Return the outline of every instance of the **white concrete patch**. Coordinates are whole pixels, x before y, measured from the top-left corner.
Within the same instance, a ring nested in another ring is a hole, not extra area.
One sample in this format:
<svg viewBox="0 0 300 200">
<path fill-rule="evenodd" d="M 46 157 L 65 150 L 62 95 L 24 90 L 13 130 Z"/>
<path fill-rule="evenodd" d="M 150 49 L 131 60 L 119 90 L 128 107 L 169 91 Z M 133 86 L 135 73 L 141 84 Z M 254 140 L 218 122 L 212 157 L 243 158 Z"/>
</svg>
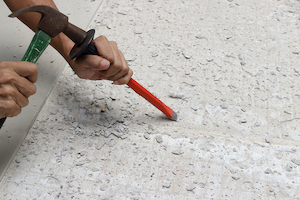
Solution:
<svg viewBox="0 0 300 200">
<path fill-rule="evenodd" d="M 94 82 L 78 79 L 69 68 L 66 68 L 42 110 L 0 185 L 0 199 L 87 199 L 250 199 L 300 199 L 300 175 L 299 120 L 300 100 L 298 64 L 299 60 L 299 1 L 250 0 L 158 1 L 106 0 L 89 28 L 96 28 L 98 35 L 102 34 L 117 42 L 119 47 L 130 60 L 129 64 L 135 73 L 134 78 L 145 87 L 152 86 L 148 89 L 177 112 L 179 118 L 178 122 L 169 121 L 163 114 L 126 86 L 115 86 L 105 81 Z"/>
</svg>

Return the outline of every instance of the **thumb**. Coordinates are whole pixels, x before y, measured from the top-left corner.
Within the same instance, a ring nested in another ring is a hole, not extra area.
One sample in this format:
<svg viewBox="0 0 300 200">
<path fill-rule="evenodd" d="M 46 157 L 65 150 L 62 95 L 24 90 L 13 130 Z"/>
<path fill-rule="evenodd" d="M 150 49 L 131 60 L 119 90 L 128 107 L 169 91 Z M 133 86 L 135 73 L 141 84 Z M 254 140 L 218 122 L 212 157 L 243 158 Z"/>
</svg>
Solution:
<svg viewBox="0 0 300 200">
<path fill-rule="evenodd" d="M 77 65 L 83 67 L 84 65 L 86 69 L 87 68 L 94 71 L 100 71 L 107 70 L 110 66 L 110 62 L 106 59 L 96 55 L 85 55 L 76 59 Z"/>
</svg>

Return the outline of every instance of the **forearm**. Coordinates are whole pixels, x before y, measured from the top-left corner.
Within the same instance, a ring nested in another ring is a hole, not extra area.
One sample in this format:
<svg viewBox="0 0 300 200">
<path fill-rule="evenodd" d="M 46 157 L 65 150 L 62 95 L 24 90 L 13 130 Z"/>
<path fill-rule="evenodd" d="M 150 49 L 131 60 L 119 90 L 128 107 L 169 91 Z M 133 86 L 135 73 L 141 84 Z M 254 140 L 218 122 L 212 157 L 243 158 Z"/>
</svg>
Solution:
<svg viewBox="0 0 300 200">
<path fill-rule="evenodd" d="M 57 8 L 53 0 L 4 0 L 4 3 L 5 2 L 12 12 L 28 7 L 36 5 L 46 5 L 54 8 L 57 9 Z M 53 38 L 52 39 L 50 44 L 69 62 L 68 57 L 68 55 L 70 51 L 74 44 L 69 38 L 62 33 L 57 36 Z M 39 13 L 30 12 L 28 13 L 23 14 L 18 18 L 31 29 L 35 32 L 37 31 L 37 24 L 39 23 L 41 16 Z"/>
</svg>

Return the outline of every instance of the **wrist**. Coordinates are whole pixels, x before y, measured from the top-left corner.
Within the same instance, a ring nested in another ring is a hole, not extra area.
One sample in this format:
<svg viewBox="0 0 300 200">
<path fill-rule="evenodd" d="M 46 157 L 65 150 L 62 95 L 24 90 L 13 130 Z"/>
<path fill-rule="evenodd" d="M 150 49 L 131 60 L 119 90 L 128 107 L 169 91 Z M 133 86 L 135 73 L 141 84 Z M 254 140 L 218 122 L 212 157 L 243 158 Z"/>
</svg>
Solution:
<svg viewBox="0 0 300 200">
<path fill-rule="evenodd" d="M 68 56 L 69 56 L 69 54 L 74 45 L 74 42 L 65 35 L 66 34 L 61 33 L 60 34 L 53 38 L 52 39 L 50 45 L 54 48 L 64 57 L 66 61 L 70 64 L 71 61 Z"/>
</svg>

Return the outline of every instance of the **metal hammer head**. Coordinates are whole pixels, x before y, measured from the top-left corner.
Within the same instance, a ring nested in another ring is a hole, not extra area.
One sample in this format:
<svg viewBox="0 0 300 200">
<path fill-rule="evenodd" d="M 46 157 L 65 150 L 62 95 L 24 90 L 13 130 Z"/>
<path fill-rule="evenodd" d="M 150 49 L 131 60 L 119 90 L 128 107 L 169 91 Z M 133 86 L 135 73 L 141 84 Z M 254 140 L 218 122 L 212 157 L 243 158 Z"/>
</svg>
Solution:
<svg viewBox="0 0 300 200">
<path fill-rule="evenodd" d="M 50 37 L 54 37 L 58 35 L 60 33 L 64 31 L 64 30 L 68 25 L 68 17 L 51 7 L 42 5 L 38 5 L 36 6 L 28 7 L 21 10 L 15 12 L 8 16 L 11 17 L 17 17 L 22 14 L 29 12 L 36 12 L 41 13 L 42 17 L 37 27 L 38 29 L 43 31 L 49 35 Z"/>
<path fill-rule="evenodd" d="M 62 32 L 70 38 L 75 44 L 69 55 L 69 59 L 73 59 L 83 54 L 90 43 L 93 39 L 95 31 L 93 29 L 87 32 L 79 28 L 68 22 L 68 17 L 55 9 L 51 7 L 43 5 L 38 5 L 36 6 L 28 7 L 13 13 L 8 17 L 17 17 L 22 14 L 29 12 L 36 12 L 41 13 L 42 17 L 37 27 L 38 29 L 43 31 L 51 37 L 55 37 Z"/>
</svg>

